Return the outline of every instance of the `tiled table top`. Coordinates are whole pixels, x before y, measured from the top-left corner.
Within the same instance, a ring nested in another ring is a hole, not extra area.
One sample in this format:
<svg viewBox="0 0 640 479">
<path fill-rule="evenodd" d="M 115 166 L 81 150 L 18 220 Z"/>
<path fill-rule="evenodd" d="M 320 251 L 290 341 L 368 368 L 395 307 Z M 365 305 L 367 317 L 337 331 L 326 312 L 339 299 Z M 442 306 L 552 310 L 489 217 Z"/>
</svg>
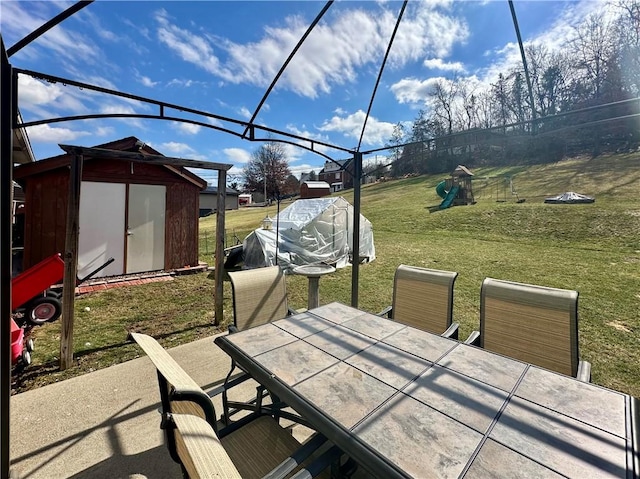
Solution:
<svg viewBox="0 0 640 479">
<path fill-rule="evenodd" d="M 589 384 L 363 312 L 338 303 L 331 303 L 310 311 L 243 332 L 218 338 L 216 342 L 259 381 L 306 417 L 316 428 L 376 476 L 383 477 L 457 478 L 527 477 L 544 478 L 576 477 L 581 478 L 638 477 L 639 471 L 633 468 L 638 455 L 633 445 L 637 438 L 635 416 L 636 400 L 626 395 Z"/>
</svg>

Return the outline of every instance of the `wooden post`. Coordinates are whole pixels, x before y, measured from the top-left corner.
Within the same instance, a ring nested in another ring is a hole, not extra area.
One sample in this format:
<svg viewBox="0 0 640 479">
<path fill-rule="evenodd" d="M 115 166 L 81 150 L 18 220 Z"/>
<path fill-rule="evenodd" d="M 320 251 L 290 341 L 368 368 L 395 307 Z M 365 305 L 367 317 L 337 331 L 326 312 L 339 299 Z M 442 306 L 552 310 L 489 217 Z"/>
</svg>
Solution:
<svg viewBox="0 0 640 479">
<path fill-rule="evenodd" d="M 62 304 L 62 325 L 60 349 L 60 369 L 65 370 L 73 365 L 73 336 L 75 293 L 76 284 L 79 228 L 80 195 L 83 161 L 83 156 L 77 154 L 72 158 L 69 179 L 69 190 L 67 210 L 64 260 L 65 264 L 64 272 Z"/>
<path fill-rule="evenodd" d="M 215 284 L 214 293 L 214 300 L 215 314 L 214 325 L 220 325 L 223 320 L 223 304 L 224 298 L 223 294 L 224 268 L 224 243 L 225 221 L 226 187 L 226 170 L 218 170 L 218 187 L 216 220 L 216 230 L 215 241 L 216 245 L 215 252 L 215 263 L 214 280 Z"/>
</svg>

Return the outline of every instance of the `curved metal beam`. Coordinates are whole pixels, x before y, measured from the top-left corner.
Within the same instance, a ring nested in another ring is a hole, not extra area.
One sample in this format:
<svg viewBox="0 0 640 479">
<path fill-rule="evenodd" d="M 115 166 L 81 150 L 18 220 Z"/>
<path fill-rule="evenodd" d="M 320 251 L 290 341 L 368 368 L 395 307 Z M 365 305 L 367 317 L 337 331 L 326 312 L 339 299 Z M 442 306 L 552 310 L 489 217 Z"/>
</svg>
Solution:
<svg viewBox="0 0 640 479">
<path fill-rule="evenodd" d="M 160 110 L 159 116 L 153 116 L 153 118 L 165 118 L 164 111 L 166 108 L 211 118 L 221 121 L 227 122 L 252 129 L 258 129 L 296 140 L 305 141 L 310 143 L 345 152 L 352 154 L 353 150 L 328 143 L 314 140 L 264 126 L 258 125 L 250 124 L 245 121 L 235 119 L 192 108 L 164 102 L 157 100 L 102 87 L 77 81 L 30 70 L 14 69 L 14 75 L 23 74 L 33 78 L 55 83 L 59 83 L 102 93 L 158 106 Z M 188 122 L 192 120 L 179 119 L 179 121 Z M 71 119 L 83 119 L 76 117 L 68 117 Z M 203 124 L 203 126 L 208 126 L 208 124 Z"/>
<path fill-rule="evenodd" d="M 29 34 L 15 44 L 6 51 L 8 58 L 48 31 L 83 8 L 89 5 L 94 0 L 84 0 L 77 3 L 59 14 L 34 31 Z"/>
<path fill-rule="evenodd" d="M 373 91 L 370 100 L 361 133 L 357 148 L 355 150 L 359 152 L 368 120 L 379 84 L 383 72 L 396 34 L 408 2 L 408 0 L 404 0 L 393 31 L 387 47 L 383 61 L 380 67 Z"/>
<path fill-rule="evenodd" d="M 333 0 L 331 0 L 326 3 L 324 7 L 314 20 L 300 39 L 285 61 L 261 99 L 249 122 L 251 125 L 254 122 L 260 110 L 286 68 L 306 39 L 325 13 L 333 3 Z M 245 137 L 249 128 L 248 125 L 243 134 L 243 137 Z"/>
<path fill-rule="evenodd" d="M 208 123 L 176 117 L 172 117 L 164 115 L 132 114 L 124 113 L 121 114 L 115 113 L 110 114 L 101 114 L 79 115 L 40 120 L 16 124 L 16 128 L 26 128 L 39 125 L 71 121 L 112 118 L 129 118 L 148 119 L 173 121 L 192 124 L 211 129 L 232 135 L 248 141 L 256 142 L 263 141 L 271 141 L 288 144 L 295 146 L 313 153 L 335 162 L 333 158 L 313 148 L 316 142 L 304 138 L 303 141 L 308 141 L 312 146 L 303 145 L 290 140 L 279 139 L 275 138 L 257 138 L 252 135 L 250 138 L 243 137 L 241 133 Z M 278 133 L 274 129 L 273 133 Z"/>
<path fill-rule="evenodd" d="M 536 131 L 536 112 L 531 81 L 522 40 L 514 6 L 512 0 L 508 0 L 509 5 L 519 47 L 523 65 L 526 80 L 528 88 L 529 97 L 532 110 L 532 128 L 534 134 Z"/>
</svg>

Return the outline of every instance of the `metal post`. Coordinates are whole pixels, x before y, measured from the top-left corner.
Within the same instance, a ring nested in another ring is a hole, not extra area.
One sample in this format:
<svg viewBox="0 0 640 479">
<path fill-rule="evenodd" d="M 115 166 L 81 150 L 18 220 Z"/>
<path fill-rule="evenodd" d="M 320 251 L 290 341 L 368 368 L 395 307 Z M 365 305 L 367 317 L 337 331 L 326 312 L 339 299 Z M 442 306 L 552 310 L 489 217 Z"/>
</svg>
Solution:
<svg viewBox="0 0 640 479">
<path fill-rule="evenodd" d="M 361 197 L 362 156 L 361 152 L 355 152 L 353 162 L 354 166 L 353 171 L 354 203 L 353 233 L 352 248 L 352 279 L 351 302 L 351 306 L 357 308 L 358 304 L 359 275 L 360 255 L 360 219 Z"/>
<path fill-rule="evenodd" d="M 509 5 L 513 21 L 521 56 L 523 64 L 523 67 L 527 84 L 532 111 L 532 132 L 535 134 L 537 130 L 536 115 L 532 86 L 530 78 L 524 49 L 523 45 L 513 1 L 509 0 Z"/>
<path fill-rule="evenodd" d="M 65 266 L 64 271 L 62 301 L 62 318 L 60 352 L 60 369 L 65 370 L 73 365 L 73 338 L 75 293 L 77 274 L 79 231 L 80 196 L 83 162 L 83 155 L 74 155 L 71 160 L 71 165 L 69 177 L 69 189 L 66 224 L 65 250 L 64 257 Z"/>
<path fill-rule="evenodd" d="M 12 89 L 12 68 L 7 56 L 2 38 L 0 36 L 0 53 L 1 57 L 0 84 L 0 209 L 0 319 L 0 357 L 5 359 L 0 360 L 0 474 L 2 478 L 9 478 L 10 456 L 9 450 L 10 438 L 11 358 L 11 325 L 9 319 L 11 315 L 11 291 L 12 255 L 11 251 L 12 231 L 12 195 L 13 191 L 12 172 L 12 141 L 13 137 L 12 128 L 15 119 L 13 115 L 14 107 L 13 102 L 14 93 Z"/>
<path fill-rule="evenodd" d="M 224 292 L 223 288 L 224 274 L 224 250 L 226 195 L 226 182 L 227 174 L 226 170 L 218 170 L 218 187 L 216 221 L 216 246 L 215 251 L 214 290 L 214 309 L 215 313 L 214 324 L 219 326 L 223 320 L 223 311 Z"/>
</svg>

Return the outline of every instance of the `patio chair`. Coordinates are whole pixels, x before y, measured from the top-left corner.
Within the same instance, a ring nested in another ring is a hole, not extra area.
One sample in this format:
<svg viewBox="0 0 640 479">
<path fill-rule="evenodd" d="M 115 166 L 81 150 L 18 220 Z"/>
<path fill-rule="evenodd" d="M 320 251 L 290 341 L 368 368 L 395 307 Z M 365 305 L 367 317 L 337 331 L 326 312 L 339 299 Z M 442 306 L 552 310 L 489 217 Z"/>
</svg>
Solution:
<svg viewBox="0 0 640 479">
<path fill-rule="evenodd" d="M 591 366 L 589 362 L 579 360 L 578 343 L 578 291 L 560 289 L 486 278 L 483 282 L 481 290 L 480 317 L 480 331 L 474 331 L 465 343 L 477 345 L 485 349 L 589 382 L 591 378 Z"/>
<path fill-rule="evenodd" d="M 281 319 L 298 311 L 288 308 L 287 301 L 285 276 L 279 266 L 261 268 L 228 273 L 231 281 L 233 297 L 234 319 L 234 324 L 229 326 L 229 334 L 265 324 L 271 321 Z M 227 390 L 249 379 L 249 375 L 245 373 L 231 381 L 231 377 L 237 366 L 233 360 L 231 369 L 225 382 L 226 386 L 222 394 L 223 402 L 223 419 L 227 425 L 231 415 L 243 409 L 255 410 L 261 406 L 262 399 L 266 393 L 262 386 L 258 386 L 255 400 L 245 402 L 228 400 Z"/>
<path fill-rule="evenodd" d="M 396 270 L 394 279 L 393 300 L 392 305 L 377 314 L 388 317 L 398 322 L 429 332 L 458 340 L 458 323 L 452 323 L 453 299 L 453 289 L 458 273 L 410 266 L 401 264 Z"/>
<path fill-rule="evenodd" d="M 294 471 L 327 441 L 323 436 L 316 434 L 302 446 L 287 429 L 280 426 L 273 418 L 258 411 L 244 417 L 229 427 L 218 429 L 215 410 L 211 399 L 154 338 L 144 334 L 130 333 L 130 337 L 141 347 L 156 367 L 160 394 L 162 417 L 160 427 L 164 430 L 168 448 L 172 459 L 181 465 L 186 478 L 210 478 L 214 477 L 237 478 L 285 477 Z M 222 391 L 218 388 L 212 392 L 214 396 Z"/>
<path fill-rule="evenodd" d="M 286 283 L 284 274 L 279 266 L 261 268 L 228 273 L 231 281 L 233 296 L 234 324 L 228 328 L 230 332 L 241 331 L 283 318 L 289 314 L 295 314 L 296 311 L 289 309 L 287 304 Z"/>
</svg>

